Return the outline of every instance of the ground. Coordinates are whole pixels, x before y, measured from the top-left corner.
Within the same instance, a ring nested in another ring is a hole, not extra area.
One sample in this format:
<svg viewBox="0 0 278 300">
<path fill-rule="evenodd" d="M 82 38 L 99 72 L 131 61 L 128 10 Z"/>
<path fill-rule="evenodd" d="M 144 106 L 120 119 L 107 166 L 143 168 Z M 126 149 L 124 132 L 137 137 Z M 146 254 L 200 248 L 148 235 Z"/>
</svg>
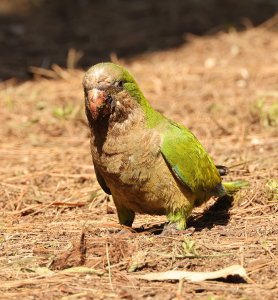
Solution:
<svg viewBox="0 0 278 300">
<path fill-rule="evenodd" d="M 91 161 L 89 146 L 89 133 L 84 114 L 82 84 L 83 71 L 75 69 L 68 70 L 56 66 L 53 70 L 33 69 L 35 79 L 19 83 L 14 78 L 0 83 L 0 119 L 1 125 L 0 172 L 0 283 L 1 299 L 249 299 L 276 299 L 278 291 L 277 277 L 278 259 L 278 200 L 277 191 L 278 163 L 277 155 L 278 47 L 277 31 L 271 30 L 273 23 L 269 22 L 242 32 L 232 31 L 208 36 L 198 37 L 191 35 L 185 37 L 186 42 L 178 47 L 118 60 L 117 56 L 111 55 L 113 60 L 127 67 L 136 78 L 146 96 L 154 107 L 169 117 L 189 127 L 204 145 L 216 163 L 226 165 L 231 168 L 231 172 L 224 180 L 246 179 L 250 183 L 249 187 L 238 193 L 233 202 L 217 202 L 213 199 L 199 209 L 194 210 L 186 231 L 176 235 L 160 235 L 162 227 L 166 221 L 165 217 L 141 215 L 136 216 L 133 234 L 119 234 L 120 228 L 112 199 L 107 198 L 97 183 Z M 212 271 L 238 263 L 246 269 L 248 277 L 243 280 L 232 278 L 220 281 L 208 281 L 196 283 L 183 281 L 149 282 L 134 278 L 133 275 L 167 270 Z"/>
</svg>

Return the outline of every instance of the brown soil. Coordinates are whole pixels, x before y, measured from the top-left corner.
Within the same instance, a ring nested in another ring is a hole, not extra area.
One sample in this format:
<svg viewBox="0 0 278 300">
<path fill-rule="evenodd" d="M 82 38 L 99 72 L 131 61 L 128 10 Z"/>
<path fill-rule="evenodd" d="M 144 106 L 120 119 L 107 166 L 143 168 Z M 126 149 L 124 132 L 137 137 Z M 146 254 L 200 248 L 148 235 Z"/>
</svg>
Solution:
<svg viewBox="0 0 278 300">
<path fill-rule="evenodd" d="M 217 163 L 232 167 L 227 179 L 244 179 L 250 181 L 250 187 L 238 193 L 233 203 L 217 203 L 213 199 L 203 207 L 194 211 L 186 232 L 177 235 L 161 236 L 160 232 L 166 217 L 137 215 L 134 225 L 135 232 L 128 234 L 119 234 L 120 228 L 112 200 L 105 197 L 96 180 L 91 162 L 88 130 L 83 110 L 82 77 L 84 71 L 63 69 L 57 66 L 50 70 L 42 69 L 32 69 L 35 79 L 19 84 L 13 78 L 0 84 L 0 135 L 1 139 L 0 158 L 0 299 L 239 299 L 277 299 L 278 287 L 278 197 L 277 193 L 278 163 L 277 113 L 278 91 L 278 43 L 277 32 L 273 29 L 277 24 L 277 20 L 273 19 L 258 27 L 241 32 L 234 30 L 201 37 L 186 35 L 186 42 L 179 47 L 139 55 L 118 61 L 133 73 L 145 94 L 154 107 L 169 117 L 186 125 L 195 133 Z M 168 281 L 164 282 L 148 282 L 132 278 L 134 274 L 172 270 L 213 271 L 233 264 L 241 264 L 247 269 L 248 279 L 244 281 L 235 278 L 222 281 L 209 281 L 197 283 Z"/>
</svg>

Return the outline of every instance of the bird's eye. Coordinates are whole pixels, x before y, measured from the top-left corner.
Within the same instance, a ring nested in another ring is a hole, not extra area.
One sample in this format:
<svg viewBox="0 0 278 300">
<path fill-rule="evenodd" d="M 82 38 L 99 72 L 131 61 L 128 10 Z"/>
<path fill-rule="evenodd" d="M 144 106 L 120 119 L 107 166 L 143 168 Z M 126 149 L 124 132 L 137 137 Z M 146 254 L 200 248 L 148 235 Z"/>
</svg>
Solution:
<svg viewBox="0 0 278 300">
<path fill-rule="evenodd" d="M 115 86 L 121 88 L 123 87 L 124 83 L 122 80 L 118 80 L 120 81 L 115 82 Z"/>
</svg>

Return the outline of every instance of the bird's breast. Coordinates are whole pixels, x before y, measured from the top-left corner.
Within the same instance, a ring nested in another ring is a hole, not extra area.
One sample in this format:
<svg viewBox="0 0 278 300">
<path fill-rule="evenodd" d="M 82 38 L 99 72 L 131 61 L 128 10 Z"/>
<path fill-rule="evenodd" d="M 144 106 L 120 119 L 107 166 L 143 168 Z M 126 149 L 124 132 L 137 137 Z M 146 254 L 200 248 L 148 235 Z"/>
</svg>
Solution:
<svg viewBox="0 0 278 300">
<path fill-rule="evenodd" d="M 91 145 L 93 161 L 98 167 L 104 177 L 114 177 L 117 181 L 128 184 L 134 183 L 135 179 L 147 180 L 148 176 L 155 164 L 160 154 L 160 135 L 151 130 L 138 130 L 134 132 L 127 132 L 126 134 L 118 135 L 117 138 L 108 136 L 103 145 L 101 150 L 96 146 L 93 139 Z"/>
</svg>

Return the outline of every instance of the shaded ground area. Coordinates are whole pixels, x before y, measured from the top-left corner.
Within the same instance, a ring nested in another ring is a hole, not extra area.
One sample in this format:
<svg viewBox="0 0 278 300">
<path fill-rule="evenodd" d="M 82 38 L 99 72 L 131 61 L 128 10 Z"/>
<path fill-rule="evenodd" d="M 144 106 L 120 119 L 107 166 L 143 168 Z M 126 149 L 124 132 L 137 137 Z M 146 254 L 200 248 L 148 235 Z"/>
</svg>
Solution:
<svg viewBox="0 0 278 300">
<path fill-rule="evenodd" d="M 278 11 L 278 2 L 274 0 L 251 0 L 247 1 L 229 0 L 208 0 L 204 1 L 192 0 L 188 1 L 178 0 L 167 1 L 145 0 L 130 1 L 126 0 L 82 0 L 78 1 L 70 0 L 51 1 L 47 0 L 2 0 L 0 4 L 0 66 L 0 80 L 12 77 L 25 78 L 32 74 L 31 66 L 49 68 L 54 64 L 70 67 L 78 66 L 86 67 L 100 60 L 107 60 L 114 53 L 120 57 L 129 57 L 146 51 L 150 52 L 183 44 L 186 40 L 185 33 L 198 34 L 214 34 L 221 30 L 229 31 L 234 28 L 242 29 L 258 25 L 266 21 Z"/>
<path fill-rule="evenodd" d="M 96 181 L 89 152 L 89 137 L 83 109 L 81 80 L 83 72 L 58 68 L 45 75 L 55 79 L 42 78 L 15 86 L 12 81 L 3 82 L 0 88 L 0 119 L 1 125 L 0 172 L 0 299 L 120 299 L 275 299 L 277 295 L 278 240 L 277 153 L 278 45 L 277 32 L 269 31 L 264 28 L 257 28 L 242 32 L 220 33 L 210 37 L 190 37 L 185 45 L 178 48 L 139 56 L 128 61 L 120 61 L 134 74 L 147 97 L 157 109 L 189 127 L 203 143 L 217 163 L 230 166 L 232 171 L 227 179 L 247 179 L 251 186 L 239 193 L 233 203 L 216 203 L 213 199 L 202 208 L 195 210 L 185 233 L 175 236 L 162 236 L 157 234 L 165 221 L 165 217 L 137 216 L 134 226 L 138 231 L 128 236 L 118 235 L 119 227 L 113 203 L 105 198 Z M 241 264 L 246 268 L 249 278 L 247 282 L 227 281 L 210 281 L 198 283 L 180 282 L 148 282 L 132 278 L 134 274 L 168 270 L 211 271 L 233 264 Z"/>
</svg>

